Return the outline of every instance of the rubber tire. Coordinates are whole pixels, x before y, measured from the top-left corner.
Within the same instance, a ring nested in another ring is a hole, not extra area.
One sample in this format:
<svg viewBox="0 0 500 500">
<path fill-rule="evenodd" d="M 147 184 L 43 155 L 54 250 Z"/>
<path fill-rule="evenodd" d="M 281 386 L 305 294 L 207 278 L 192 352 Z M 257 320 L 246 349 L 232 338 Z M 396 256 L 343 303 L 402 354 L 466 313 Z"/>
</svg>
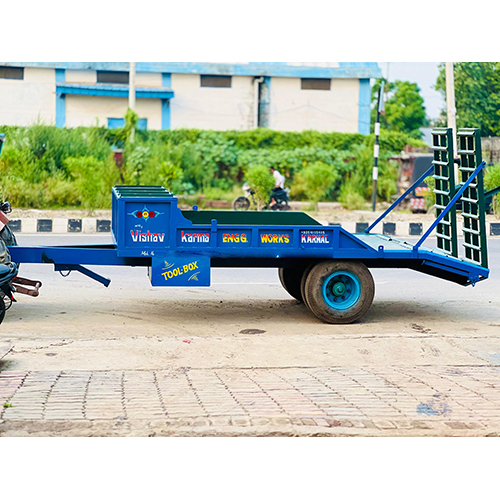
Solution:
<svg viewBox="0 0 500 500">
<path fill-rule="evenodd" d="M 237 211 L 238 210 L 242 210 L 247 211 L 250 207 L 250 200 L 243 196 L 239 196 L 241 197 L 236 198 L 233 203 L 233 209 Z"/>
<path fill-rule="evenodd" d="M 301 290 L 301 285 L 302 277 L 306 266 L 296 266 L 298 267 L 283 268 L 279 268 L 278 273 L 280 281 L 284 289 L 294 298 L 300 302 L 304 301 L 303 300 Z"/>
<path fill-rule="evenodd" d="M 306 295 L 305 293 L 306 281 L 309 274 L 312 269 L 316 264 L 314 263 L 310 263 L 305 269 L 302 275 L 300 288 L 301 292 L 301 295 L 303 303 L 309 308 Z"/>
<path fill-rule="evenodd" d="M 357 262 L 328 260 L 316 264 L 310 271 L 307 276 L 305 281 L 304 292 L 305 301 L 312 313 L 324 322 L 334 324 L 347 324 L 358 320 L 368 311 L 373 301 L 375 290 L 375 286 L 373 278 L 369 270 L 364 264 Z M 336 309 L 327 303 L 323 295 L 323 283 L 334 273 L 340 271 L 345 271 L 357 277 L 359 281 L 360 292 L 359 297 L 353 305 L 345 309 Z"/>
</svg>

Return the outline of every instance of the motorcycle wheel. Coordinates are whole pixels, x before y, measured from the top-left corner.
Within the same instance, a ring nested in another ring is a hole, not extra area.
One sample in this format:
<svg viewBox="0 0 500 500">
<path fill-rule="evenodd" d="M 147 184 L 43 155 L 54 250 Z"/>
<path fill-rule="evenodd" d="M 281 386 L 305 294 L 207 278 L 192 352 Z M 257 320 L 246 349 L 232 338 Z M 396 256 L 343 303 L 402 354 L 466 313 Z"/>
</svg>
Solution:
<svg viewBox="0 0 500 500">
<path fill-rule="evenodd" d="M 247 197 L 241 196 L 234 200 L 233 205 L 234 210 L 248 210 L 250 206 L 250 202 Z"/>
<path fill-rule="evenodd" d="M 2 323 L 5 317 L 6 309 L 6 307 L 4 302 L 3 297 L 0 297 L 0 324 Z"/>
<path fill-rule="evenodd" d="M 286 203 L 277 203 L 271 207 L 272 210 L 279 211 L 285 211 L 290 210 L 290 206 Z"/>
<path fill-rule="evenodd" d="M 8 225 L 4 227 L 0 233 L 0 236 L 3 240 L 7 246 L 18 246 L 18 244 L 15 235 L 12 231 Z"/>
</svg>

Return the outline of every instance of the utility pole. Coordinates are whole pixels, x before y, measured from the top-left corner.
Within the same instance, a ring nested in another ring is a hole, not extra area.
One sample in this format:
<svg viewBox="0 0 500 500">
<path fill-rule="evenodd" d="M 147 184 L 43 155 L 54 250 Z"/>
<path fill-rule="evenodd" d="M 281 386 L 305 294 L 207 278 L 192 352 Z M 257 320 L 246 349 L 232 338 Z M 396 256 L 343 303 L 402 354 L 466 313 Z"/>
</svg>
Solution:
<svg viewBox="0 0 500 500">
<path fill-rule="evenodd" d="M 456 122 L 455 92 L 454 89 L 454 73 L 453 62 L 446 62 L 445 65 L 446 87 L 447 120 L 447 128 L 452 128 L 453 136 L 453 149 L 454 159 L 457 155 L 457 145 Z"/>
<path fill-rule="evenodd" d="M 374 153 L 374 164 L 372 172 L 373 185 L 372 190 L 372 210 L 374 213 L 376 206 L 377 189 L 378 171 L 379 143 L 380 127 L 380 114 L 385 112 L 384 108 L 383 87 L 385 86 L 385 82 L 382 80 L 378 93 L 377 114 L 376 121 L 374 127 L 375 138 Z"/>
<path fill-rule="evenodd" d="M 135 109 L 136 94 L 135 93 L 135 73 L 136 75 L 135 66 L 135 62 L 130 62 L 129 81 L 129 108 L 134 111 Z M 130 142 L 134 143 L 135 127 L 131 129 Z"/>
</svg>

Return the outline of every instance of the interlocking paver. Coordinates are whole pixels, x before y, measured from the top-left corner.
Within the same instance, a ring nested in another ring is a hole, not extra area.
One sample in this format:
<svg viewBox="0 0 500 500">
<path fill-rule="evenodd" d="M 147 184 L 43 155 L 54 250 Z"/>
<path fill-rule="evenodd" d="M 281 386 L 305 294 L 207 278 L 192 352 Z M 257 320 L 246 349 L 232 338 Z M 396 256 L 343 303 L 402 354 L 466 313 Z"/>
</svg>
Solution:
<svg viewBox="0 0 500 500">
<path fill-rule="evenodd" d="M 161 421 L 176 428 L 193 427 L 215 427 L 291 426 L 329 430 L 339 428 L 364 429 L 374 433 L 407 430 L 446 432 L 488 429 L 492 425 L 500 428 L 500 370 L 490 366 L 458 367 L 444 366 L 406 367 L 386 366 L 359 368 L 329 368 L 201 369 L 171 370 L 0 372 L 0 418 L 4 421 L 117 421 Z"/>
</svg>

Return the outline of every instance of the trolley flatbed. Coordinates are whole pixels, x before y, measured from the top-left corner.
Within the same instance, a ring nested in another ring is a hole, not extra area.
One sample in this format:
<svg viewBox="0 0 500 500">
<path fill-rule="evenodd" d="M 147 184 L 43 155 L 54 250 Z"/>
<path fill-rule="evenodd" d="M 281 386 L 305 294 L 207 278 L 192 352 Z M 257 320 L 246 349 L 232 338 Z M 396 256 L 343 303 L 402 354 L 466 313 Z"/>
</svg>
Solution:
<svg viewBox="0 0 500 500">
<path fill-rule="evenodd" d="M 453 169 L 450 134 L 437 131 L 434 162 L 438 215 L 434 223 L 416 244 L 370 232 L 411 191 L 413 186 L 405 193 L 363 233 L 351 233 L 340 226 L 324 226 L 304 213 L 217 212 L 179 209 L 174 195 L 162 186 L 114 186 L 112 193 L 112 245 L 9 247 L 13 263 L 52 263 L 57 271 L 79 271 L 107 286 L 110 280 L 83 266 L 88 265 L 146 266 L 152 286 L 210 286 L 211 267 L 277 267 L 282 285 L 295 298 L 304 302 L 317 317 L 328 323 L 349 323 L 363 317 L 373 301 L 375 287 L 369 268 L 408 268 L 466 286 L 486 279 L 488 275 L 484 217 L 483 191 L 481 185 L 484 162 L 479 161 L 480 148 L 462 148 L 463 182 L 457 187 L 449 185 L 452 171 L 443 172 L 444 167 Z M 465 256 L 458 256 L 455 205 L 459 198 L 469 209 L 464 215 Z M 435 229 L 439 248 L 433 249 L 426 248 L 421 245 Z"/>
</svg>

